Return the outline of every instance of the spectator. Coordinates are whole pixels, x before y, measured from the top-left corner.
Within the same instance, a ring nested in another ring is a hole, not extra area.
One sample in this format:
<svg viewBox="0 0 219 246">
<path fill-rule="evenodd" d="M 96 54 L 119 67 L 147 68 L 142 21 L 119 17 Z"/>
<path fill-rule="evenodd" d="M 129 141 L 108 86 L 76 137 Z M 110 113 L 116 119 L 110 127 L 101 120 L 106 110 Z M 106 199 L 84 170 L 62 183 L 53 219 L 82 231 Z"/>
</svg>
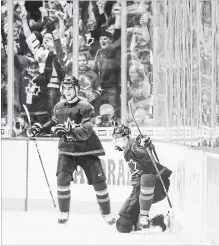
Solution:
<svg viewBox="0 0 219 246">
<path fill-rule="evenodd" d="M 201 99 L 202 101 L 202 124 L 209 126 L 211 125 L 211 102 L 209 98 L 206 93 L 202 92 L 203 94 Z"/>
<path fill-rule="evenodd" d="M 60 64 L 57 55 L 55 48 L 53 37 L 52 33 L 45 33 L 43 38 L 39 33 L 35 32 L 31 32 L 27 22 L 26 14 L 24 11 L 21 15 L 23 24 L 24 34 L 29 48 L 34 56 L 35 60 L 39 61 L 39 72 L 44 75 L 45 80 L 45 84 L 47 88 L 48 96 L 48 109 L 49 115 L 52 115 L 52 110 L 54 106 L 60 99 L 60 81 L 64 80 L 65 75 L 64 70 Z"/>
<path fill-rule="evenodd" d="M 70 28 L 66 28 L 64 21 L 64 17 L 63 13 L 59 11 L 57 14 L 59 21 L 59 30 L 60 48 L 60 61 L 62 65 L 64 68 L 65 72 L 68 76 L 72 76 L 73 56 L 72 49 L 73 51 L 73 44 L 72 29 Z"/>
<path fill-rule="evenodd" d="M 50 100 L 47 87 L 46 84 L 44 74 L 40 74 L 39 71 L 39 65 L 37 61 L 31 58 L 29 58 L 28 66 L 26 70 L 27 70 L 25 75 L 24 76 L 21 87 L 21 96 L 22 104 L 26 104 L 26 105 L 28 109 L 31 114 L 33 121 L 36 121 L 42 124 L 47 120 L 49 119 L 50 115 L 49 107 Z"/>
<path fill-rule="evenodd" d="M 128 82 L 129 89 L 129 93 L 132 94 L 134 88 L 135 89 L 139 89 L 142 91 L 141 94 L 144 95 L 144 98 L 150 97 L 151 95 L 151 86 L 148 78 L 144 72 L 144 67 L 141 65 L 131 65 L 129 69 L 129 78 L 130 80 Z"/>
<path fill-rule="evenodd" d="M 114 48 L 120 48 L 121 44 L 121 5 L 118 1 L 117 3 L 113 4 L 112 11 L 112 17 L 114 17 L 110 19 L 111 21 L 112 22 L 108 21 L 108 28 L 105 30 L 111 33 L 113 37 L 113 44 Z"/>
<path fill-rule="evenodd" d="M 139 25 L 137 25 L 133 27 L 133 33 L 131 41 L 130 48 L 132 58 L 132 62 L 139 62 L 140 57 L 143 57 L 148 60 L 147 56 L 150 54 L 148 44 L 150 37 L 149 32 L 146 33 L 146 29 Z M 146 39 L 144 38 L 147 37 Z"/>
<path fill-rule="evenodd" d="M 142 116 L 150 115 L 151 118 L 152 112 L 152 92 L 148 77 L 144 74 L 143 66 L 139 66 L 133 65 L 129 68 L 129 76 L 130 80 L 128 82 L 128 103 L 132 108 L 134 113 L 140 108 L 144 109 L 144 113 Z"/>
<path fill-rule="evenodd" d="M 99 98 L 101 94 L 101 90 L 98 77 L 96 73 L 90 69 L 90 68 L 88 65 L 88 58 L 86 54 L 87 53 L 80 53 L 79 56 L 79 62 L 78 60 L 79 68 L 79 80 L 81 85 L 80 86 L 80 91 L 79 96 L 83 97 L 84 98 L 90 103 L 94 106 L 95 106 L 95 101 Z"/>
<path fill-rule="evenodd" d="M 30 112 L 34 112 L 39 110 L 38 105 L 38 101 L 39 97 L 40 87 L 37 82 L 37 78 L 39 75 L 39 66 L 38 62 L 34 60 L 30 60 L 28 65 L 26 74 L 24 77 L 21 87 L 21 102 L 22 104 L 26 104 Z"/>
<path fill-rule="evenodd" d="M 100 43 L 101 49 L 98 50 L 95 60 L 95 64 L 94 71 L 98 75 L 100 82 L 101 89 L 103 90 L 102 94 L 98 101 L 96 105 L 97 106 L 96 110 L 99 115 L 99 108 L 103 103 L 107 103 L 111 104 L 114 108 L 116 117 L 120 117 L 120 102 L 119 98 L 120 94 L 120 53 L 112 45 L 112 34 L 106 31 L 102 31 L 100 38 Z"/>
<path fill-rule="evenodd" d="M 80 35 L 84 36 L 85 42 L 87 44 L 89 43 L 89 39 L 93 41 L 89 44 L 89 50 L 92 57 L 94 58 L 97 52 L 100 47 L 99 41 L 101 32 L 109 27 L 108 21 L 111 20 L 111 24 L 113 24 L 115 28 L 115 34 L 113 34 L 113 41 L 119 39 L 121 35 L 121 19 L 120 21 L 121 15 L 121 5 L 118 3 L 109 1 L 101 0 L 97 0 L 99 1 L 94 1 L 86 3 L 87 2 L 80 3 L 80 16 L 81 18 L 80 23 L 80 27 L 79 29 Z M 112 20 L 113 17 L 113 22 Z"/>
<path fill-rule="evenodd" d="M 114 110 L 112 106 L 109 104 L 103 104 L 102 106 L 101 104 L 100 111 L 100 115 L 97 116 L 95 120 L 95 125 L 101 127 L 112 127 L 114 122 L 115 122 L 114 114 Z"/>
<path fill-rule="evenodd" d="M 7 61 L 5 55 L 2 49 L 1 54 L 1 117 L 5 117 L 7 113 L 7 65 L 6 67 Z"/>
<path fill-rule="evenodd" d="M 97 2 L 93 2 L 89 1 L 89 2 L 81 4 L 81 17 L 82 25 L 80 31 L 79 29 L 79 34 L 85 38 L 87 34 L 90 40 L 91 39 L 92 41 L 89 46 L 89 50 L 93 58 L 94 58 L 96 54 L 98 49 L 100 48 L 99 41 L 101 30 L 101 26 L 106 23 L 106 18 L 104 14 L 104 8 L 105 2 L 103 1 L 98 1 L 101 2 L 98 9 Z M 87 43 L 87 41 L 84 42 Z"/>
</svg>

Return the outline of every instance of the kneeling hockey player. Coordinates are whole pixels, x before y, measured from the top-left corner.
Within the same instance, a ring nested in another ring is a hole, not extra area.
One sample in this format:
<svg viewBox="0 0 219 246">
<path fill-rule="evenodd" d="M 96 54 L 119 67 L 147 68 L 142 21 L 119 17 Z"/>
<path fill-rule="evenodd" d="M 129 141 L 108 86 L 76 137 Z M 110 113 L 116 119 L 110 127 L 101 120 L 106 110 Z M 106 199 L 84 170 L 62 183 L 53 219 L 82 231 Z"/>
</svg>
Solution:
<svg viewBox="0 0 219 246">
<path fill-rule="evenodd" d="M 61 92 L 66 99 L 57 103 L 54 108 L 54 114 L 51 120 L 42 126 L 37 123 L 32 126 L 29 136 L 34 138 L 36 136 L 49 131 L 51 127 L 54 127 L 54 134 L 60 138 L 59 143 L 59 155 L 56 176 L 57 174 L 57 187 L 59 208 L 61 213 L 58 222 L 62 224 L 67 222 L 69 217 L 70 203 L 70 184 L 73 179 L 73 174 L 76 170 L 78 165 L 82 167 L 88 180 L 89 185 L 93 185 L 101 212 L 106 222 L 111 225 L 115 223 L 115 219 L 111 215 L 110 201 L 107 187 L 105 174 L 98 156 L 105 155 L 104 150 L 98 137 L 93 130 L 94 116 L 94 110 L 90 103 L 80 99 L 77 95 L 80 88 L 78 80 L 74 77 L 66 77 L 61 84 Z"/>
<path fill-rule="evenodd" d="M 131 178 L 132 190 L 131 194 L 124 204 L 119 213 L 119 217 L 116 223 L 116 227 L 119 232 L 128 233 L 134 230 L 147 229 L 151 226 L 160 226 L 164 232 L 167 226 L 164 223 L 164 215 L 159 215 L 150 220 L 149 218 L 149 214 L 152 204 L 156 203 L 164 199 L 166 195 L 160 180 L 145 147 L 152 149 L 154 147 L 149 137 L 143 137 L 139 136 L 135 139 L 130 138 L 131 131 L 130 128 L 124 125 L 119 125 L 114 128 L 113 136 L 116 150 L 124 151 L 124 158 L 127 163 L 131 173 Z M 156 163 L 166 189 L 168 191 L 170 183 L 169 178 L 172 172 L 167 168 L 158 163 Z"/>
</svg>

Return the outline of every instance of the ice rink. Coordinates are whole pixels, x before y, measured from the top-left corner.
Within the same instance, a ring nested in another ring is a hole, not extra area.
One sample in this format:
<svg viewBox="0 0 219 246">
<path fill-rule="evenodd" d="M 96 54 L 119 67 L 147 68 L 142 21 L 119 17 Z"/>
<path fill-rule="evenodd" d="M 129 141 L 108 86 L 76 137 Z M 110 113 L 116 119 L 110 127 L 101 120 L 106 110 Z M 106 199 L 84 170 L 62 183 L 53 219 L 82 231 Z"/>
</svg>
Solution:
<svg viewBox="0 0 219 246">
<path fill-rule="evenodd" d="M 136 232 L 129 234 L 121 234 L 117 232 L 114 226 L 107 225 L 99 214 L 75 214 L 71 213 L 70 218 L 67 225 L 60 225 L 57 223 L 58 213 L 49 211 L 30 211 L 26 212 L 4 211 L 2 214 L 2 245 L 183 245 L 174 235 L 169 232 L 163 233 L 157 233 L 146 235 L 141 232 Z"/>
<path fill-rule="evenodd" d="M 136 232 L 129 234 L 119 234 L 114 227 L 108 226 L 100 215 L 93 187 L 86 184 L 85 175 L 79 169 L 75 178 L 76 183 L 71 184 L 71 215 L 67 226 L 59 225 L 57 221 L 58 217 L 58 207 L 54 210 L 45 180 L 34 145 L 30 142 L 28 177 L 28 188 L 26 184 L 26 154 L 25 150 L 26 142 L 8 141 L 4 143 L 2 153 L 10 153 L 11 149 L 18 151 L 20 155 L 3 154 L 2 171 L 2 245 L 186 245 L 200 245 L 206 241 L 218 245 L 218 222 L 215 218 L 218 210 L 218 181 L 218 155 L 208 153 L 171 144 L 155 143 L 161 162 L 170 167 L 173 172 L 169 194 L 173 206 L 175 221 L 173 228 L 174 233 L 145 234 L 141 232 Z M 121 157 L 105 143 L 107 154 L 102 160 L 105 167 L 111 203 L 112 214 L 116 215 L 131 191 L 131 187 L 127 183 L 128 177 L 125 163 Z M 54 155 L 58 143 L 49 141 L 38 142 L 42 158 L 45 164 L 47 174 L 54 197 L 57 203 L 56 181 L 55 170 L 56 172 L 57 155 Z M 166 214 L 169 209 L 167 198 L 159 203 L 153 205 L 150 212 L 151 217 L 159 213 Z M 25 213 L 25 203 L 26 191 L 28 191 L 28 211 Z M 167 153 L 177 153 L 174 155 L 167 155 Z"/>
</svg>

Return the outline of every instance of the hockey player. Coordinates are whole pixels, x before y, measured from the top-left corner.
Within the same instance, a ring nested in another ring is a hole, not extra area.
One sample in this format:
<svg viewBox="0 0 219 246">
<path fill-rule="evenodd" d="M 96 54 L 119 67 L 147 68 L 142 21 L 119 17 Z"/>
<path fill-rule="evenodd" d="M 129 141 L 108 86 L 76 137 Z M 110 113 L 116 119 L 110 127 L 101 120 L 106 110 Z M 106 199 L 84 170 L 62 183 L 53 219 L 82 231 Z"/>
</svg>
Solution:
<svg viewBox="0 0 219 246">
<path fill-rule="evenodd" d="M 32 125 L 30 137 L 34 137 L 38 135 L 46 132 L 52 127 L 54 127 L 54 134 L 60 138 L 59 145 L 59 155 L 57 169 L 57 186 L 59 207 L 61 214 L 58 222 L 62 224 L 67 222 L 69 217 L 70 205 L 70 184 L 73 179 L 73 174 L 78 165 L 82 167 L 88 180 L 89 185 L 93 185 L 101 212 L 106 222 L 111 225 L 115 223 L 115 219 L 111 215 L 110 201 L 107 187 L 105 174 L 98 156 L 105 155 L 105 153 L 100 141 L 93 129 L 94 115 L 94 110 L 90 103 L 80 99 L 77 97 L 80 87 L 78 79 L 74 77 L 66 77 L 61 84 L 61 92 L 65 99 L 56 104 L 54 108 L 54 114 L 51 120 L 41 127 L 39 124 Z"/>
<path fill-rule="evenodd" d="M 119 232 L 127 233 L 133 230 L 146 229 L 151 226 L 160 225 L 163 231 L 166 229 L 163 219 L 164 219 L 163 215 L 157 216 L 150 221 L 149 214 L 152 204 L 156 203 L 164 199 L 166 195 L 160 180 L 145 147 L 153 150 L 154 147 L 149 137 L 143 137 L 139 136 L 135 139 L 130 138 L 131 131 L 130 128 L 124 125 L 117 125 L 114 129 L 113 136 L 115 144 L 115 148 L 121 151 L 124 151 L 124 158 L 128 165 L 131 175 L 132 193 L 126 201 L 119 213 L 120 216 L 116 223 L 116 227 Z M 156 163 L 161 176 L 165 185 L 166 190 L 168 191 L 170 183 L 169 178 L 172 172 L 167 168 L 158 163 Z"/>
</svg>

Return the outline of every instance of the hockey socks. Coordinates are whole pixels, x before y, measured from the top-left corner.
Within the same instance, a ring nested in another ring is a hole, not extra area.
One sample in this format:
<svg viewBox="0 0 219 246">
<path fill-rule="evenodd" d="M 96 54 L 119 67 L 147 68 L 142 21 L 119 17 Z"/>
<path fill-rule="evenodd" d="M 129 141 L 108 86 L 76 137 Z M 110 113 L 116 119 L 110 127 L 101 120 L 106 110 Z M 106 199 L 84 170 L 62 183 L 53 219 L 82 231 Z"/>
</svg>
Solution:
<svg viewBox="0 0 219 246">
<path fill-rule="evenodd" d="M 60 212 L 69 212 L 70 208 L 70 203 L 71 193 L 70 188 L 71 174 L 67 172 L 60 172 L 57 177 L 57 193 L 59 208 Z"/>
<path fill-rule="evenodd" d="M 148 174 L 144 174 L 141 176 L 140 185 L 140 193 L 139 197 L 140 209 L 140 215 L 144 216 L 148 216 L 149 214 L 150 209 L 153 202 L 154 192 L 156 182 L 156 178 L 152 175 Z"/>
<path fill-rule="evenodd" d="M 68 186 L 57 186 L 58 198 L 59 210 L 62 212 L 69 212 L 70 202 L 70 185 Z"/>
<path fill-rule="evenodd" d="M 105 215 L 107 215 L 111 213 L 110 201 L 108 192 L 107 187 L 106 181 L 103 181 L 94 185 L 94 189 L 96 193 L 97 201 L 102 214 Z"/>
</svg>

